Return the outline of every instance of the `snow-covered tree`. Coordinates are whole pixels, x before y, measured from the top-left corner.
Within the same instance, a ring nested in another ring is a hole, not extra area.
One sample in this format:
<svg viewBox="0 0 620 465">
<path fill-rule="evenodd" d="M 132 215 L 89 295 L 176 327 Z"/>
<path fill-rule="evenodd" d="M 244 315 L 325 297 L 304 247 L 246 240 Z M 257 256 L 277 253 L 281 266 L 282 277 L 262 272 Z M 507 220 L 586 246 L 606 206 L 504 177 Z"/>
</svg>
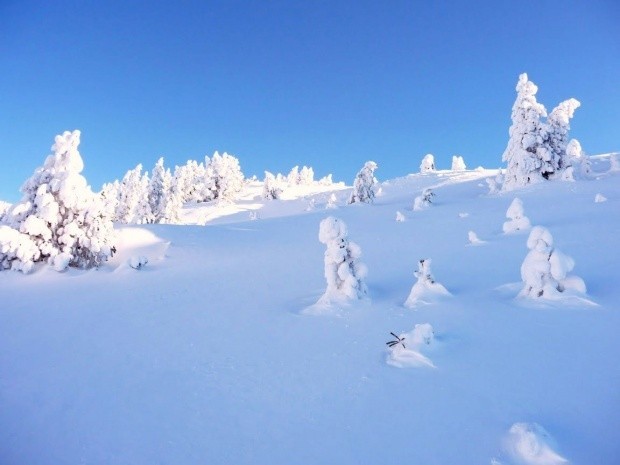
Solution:
<svg viewBox="0 0 620 465">
<path fill-rule="evenodd" d="M 405 307 L 411 308 L 415 307 L 418 303 L 428 303 L 438 296 L 447 295 L 451 295 L 444 286 L 436 282 L 431 273 L 431 259 L 421 259 L 418 263 L 418 270 L 413 273 L 417 280 L 413 286 L 407 299 L 404 304 Z"/>
<path fill-rule="evenodd" d="M 399 211 L 397 211 L 396 214 L 395 221 L 398 222 L 404 222 L 405 220 L 405 216 Z"/>
<path fill-rule="evenodd" d="M 103 184 L 100 194 L 101 198 L 105 208 L 111 218 L 115 220 L 115 213 L 117 210 L 119 204 L 120 184 L 118 180 L 113 181 L 115 182 Z"/>
<path fill-rule="evenodd" d="M 420 172 L 423 173 L 435 171 L 435 164 L 434 157 L 433 155 L 429 153 L 424 156 L 421 163 L 420 168 Z"/>
<path fill-rule="evenodd" d="M 168 168 L 163 175 L 163 184 L 165 194 L 158 213 L 157 222 L 168 224 L 178 224 L 180 221 L 180 214 L 183 204 L 183 194 L 175 179 Z"/>
<path fill-rule="evenodd" d="M 325 276 L 327 283 L 327 288 L 319 303 L 327 304 L 349 299 L 363 299 L 367 294 L 367 289 L 364 280 L 366 273 L 366 267 L 359 262 L 361 251 L 360 246 L 348 240 L 347 227 L 342 220 L 332 217 L 328 217 L 321 221 L 319 231 L 319 241 L 327 246 L 324 257 L 325 265 Z"/>
<path fill-rule="evenodd" d="M 266 170 L 263 185 L 262 198 L 269 200 L 279 199 L 282 193 L 282 190 L 279 186 L 274 175 Z"/>
<path fill-rule="evenodd" d="M 338 207 L 337 202 L 337 198 L 335 194 L 333 193 L 331 193 L 326 204 L 326 209 L 337 209 Z"/>
<path fill-rule="evenodd" d="M 506 213 L 506 217 L 510 220 L 503 223 L 503 230 L 505 234 L 513 233 L 519 231 L 523 231 L 529 229 L 531 225 L 529 218 L 525 216 L 522 202 L 519 198 L 515 198 L 510 205 Z"/>
<path fill-rule="evenodd" d="M 299 173 L 299 184 L 309 186 L 307 185 L 312 185 L 314 181 L 314 173 L 313 168 L 305 166 L 303 166 Z"/>
<path fill-rule="evenodd" d="M 244 176 L 242 172 L 237 158 L 226 153 L 221 155 L 216 151 L 206 167 L 205 183 L 206 187 L 211 193 L 213 199 L 232 201 L 241 190 L 243 186 Z"/>
<path fill-rule="evenodd" d="M 422 210 L 428 207 L 432 204 L 432 199 L 435 195 L 433 191 L 429 187 L 423 190 L 421 195 L 416 197 L 414 200 L 413 210 L 418 211 Z"/>
<path fill-rule="evenodd" d="M 327 174 L 329 175 L 325 176 L 318 181 L 318 182 L 320 185 L 329 186 L 333 184 L 332 174 Z"/>
<path fill-rule="evenodd" d="M 357 202 L 364 203 L 372 203 L 376 195 L 375 188 L 377 181 L 374 175 L 374 171 L 379 167 L 374 161 L 367 161 L 364 166 L 357 174 L 353 184 L 353 190 L 347 203 L 352 204 Z"/>
<path fill-rule="evenodd" d="M 573 116 L 576 109 L 580 106 L 580 102 L 573 98 L 560 103 L 555 109 L 551 112 L 542 128 L 542 133 L 543 143 L 539 150 L 538 154 L 543 161 L 543 175 L 547 178 L 556 172 L 558 174 L 568 166 L 570 166 L 567 154 L 568 135 L 570 128 L 570 120 Z"/>
<path fill-rule="evenodd" d="M 148 188 L 149 182 L 148 173 L 142 173 L 142 165 L 138 164 L 135 168 L 127 172 L 120 183 L 118 199 L 119 199 L 115 217 L 116 221 L 127 224 L 140 224 L 147 223 L 152 221 L 152 214 L 148 199 Z"/>
<path fill-rule="evenodd" d="M 152 222 L 159 223 L 163 216 L 163 212 L 165 201 L 170 189 L 171 181 L 171 177 L 170 172 L 165 170 L 164 163 L 164 158 L 160 157 L 153 169 L 149 183 L 147 197 L 152 216 L 151 218 Z"/>
<path fill-rule="evenodd" d="M 566 146 L 566 152 L 567 166 L 573 168 L 573 175 L 577 175 L 580 177 L 587 178 L 592 172 L 590 158 L 583 152 L 580 142 L 576 139 L 571 139 Z"/>
<path fill-rule="evenodd" d="M 451 170 L 454 171 L 462 171 L 466 170 L 466 166 L 464 160 L 462 156 L 460 156 L 456 155 L 452 157 L 452 163 Z"/>
<path fill-rule="evenodd" d="M 11 207 L 11 204 L 7 202 L 1 201 L 0 202 L 0 224 L 2 224 L 3 220 L 3 219 Z"/>
<path fill-rule="evenodd" d="M 68 266 L 87 268 L 98 266 L 111 257 L 114 251 L 114 233 L 112 221 L 100 195 L 93 193 L 85 178 L 81 175 L 84 165 L 78 150 L 80 131 L 76 130 L 56 136 L 51 155 L 47 157 L 43 166 L 36 169 L 33 175 L 22 186 L 23 199 L 11 208 L 0 231 L 0 269 L 10 268 L 27 272 L 31 270 L 35 262 L 46 261 L 59 271 L 63 270 Z"/>
<path fill-rule="evenodd" d="M 503 186 L 503 190 L 512 190 L 543 179 L 543 162 L 537 153 L 542 144 L 541 130 L 542 126 L 541 117 L 546 117 L 546 110 L 543 105 L 537 102 L 536 95 L 538 88 L 534 83 L 528 80 L 528 74 L 524 73 L 519 76 L 519 80 L 516 87 L 517 97 L 512 109 L 512 124 L 509 130 L 509 141 L 502 157 L 503 161 L 507 162 L 507 168 Z"/>
<path fill-rule="evenodd" d="M 300 181 L 300 177 L 299 168 L 298 166 L 294 166 L 291 170 L 287 176 L 287 183 L 292 186 L 297 185 L 298 185 Z"/>
<path fill-rule="evenodd" d="M 530 251 L 521 266 L 521 276 L 525 286 L 518 296 L 536 298 L 552 298 L 569 289 L 581 293 L 586 293 L 586 285 L 580 277 L 566 275 L 574 268 L 574 260 L 553 247 L 553 237 L 547 229 L 541 226 L 535 226 L 528 237 L 527 246 Z"/>
</svg>

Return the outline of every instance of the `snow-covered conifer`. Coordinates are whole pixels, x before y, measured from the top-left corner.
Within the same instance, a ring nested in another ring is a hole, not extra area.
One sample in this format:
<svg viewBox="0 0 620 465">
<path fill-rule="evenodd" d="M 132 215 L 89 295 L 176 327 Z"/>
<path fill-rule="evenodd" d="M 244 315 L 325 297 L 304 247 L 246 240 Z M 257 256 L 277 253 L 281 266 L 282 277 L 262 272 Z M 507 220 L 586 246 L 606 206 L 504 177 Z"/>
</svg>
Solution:
<svg viewBox="0 0 620 465">
<path fill-rule="evenodd" d="M 466 170 L 466 166 L 464 160 L 462 156 L 460 156 L 456 155 L 452 157 L 452 163 L 451 170 L 454 171 L 462 171 Z"/>
<path fill-rule="evenodd" d="M 513 233 L 519 231 L 523 231 L 529 229 L 531 225 L 529 218 L 525 216 L 522 202 L 519 198 L 515 198 L 510 205 L 506 213 L 506 217 L 510 220 L 503 223 L 503 230 L 505 234 Z"/>
<path fill-rule="evenodd" d="M 568 134 L 570 129 L 570 120 L 573 116 L 576 109 L 580 106 L 580 102 L 573 98 L 560 103 L 555 109 L 551 112 L 542 128 L 542 134 L 543 142 L 542 146 L 539 150 L 539 155 L 543 161 L 543 176 L 548 177 L 555 173 L 559 173 L 568 166 L 570 166 L 567 154 Z"/>
<path fill-rule="evenodd" d="M 342 220 L 332 217 L 328 217 L 321 221 L 319 231 L 319 241 L 327 246 L 324 257 L 325 267 L 325 276 L 327 283 L 326 291 L 318 303 L 325 304 L 351 299 L 363 299 L 367 294 L 367 289 L 364 280 L 366 273 L 366 267 L 359 262 L 361 251 L 360 246 L 348 240 L 347 227 Z"/>
<path fill-rule="evenodd" d="M 357 174 L 353 184 L 353 190 L 347 203 L 352 204 L 357 202 L 364 203 L 372 203 L 376 195 L 375 188 L 377 181 L 374 175 L 374 171 L 379 167 L 374 161 L 367 161 L 364 166 Z"/>
<path fill-rule="evenodd" d="M 320 185 L 329 186 L 333 184 L 332 174 L 327 174 L 329 175 L 325 176 L 318 181 Z"/>
<path fill-rule="evenodd" d="M 518 296 L 537 298 L 552 298 L 569 289 L 582 293 L 586 293 L 586 285 L 580 277 L 566 275 L 574 268 L 574 260 L 553 247 L 553 237 L 547 229 L 541 226 L 535 226 L 528 237 L 527 246 L 530 251 L 523 262 L 521 268 L 521 276 L 525 286 Z"/>
<path fill-rule="evenodd" d="M 418 270 L 414 272 L 414 276 L 417 278 L 417 282 L 413 286 L 407 299 L 404 304 L 405 307 L 411 308 L 415 307 L 418 303 L 428 303 L 438 296 L 447 295 L 451 295 L 444 286 L 436 282 L 432 276 L 430 267 L 431 261 L 430 259 L 421 259 L 418 263 Z"/>
<path fill-rule="evenodd" d="M 7 202 L 1 201 L 0 202 L 0 223 L 1 225 L 5 216 L 8 212 L 11 207 L 11 204 Z"/>
<path fill-rule="evenodd" d="M 508 163 L 503 188 L 505 190 L 512 190 L 543 179 L 543 162 L 537 153 L 542 144 L 541 130 L 542 126 L 541 117 L 546 116 L 546 111 L 543 105 L 536 101 L 537 86 L 529 80 L 527 74 L 523 72 L 520 76 L 516 87 L 517 97 L 512 109 L 512 124 L 509 130 L 510 139 L 501 159 Z"/>
<path fill-rule="evenodd" d="M 577 176 L 581 178 L 588 178 L 592 172 L 590 158 L 583 152 L 580 142 L 576 139 L 571 139 L 566 146 L 566 165 L 573 168 L 573 176 Z"/>
<path fill-rule="evenodd" d="M 331 193 L 325 207 L 327 209 L 336 209 L 338 208 L 337 203 L 337 198 L 335 194 L 333 193 Z"/>
<path fill-rule="evenodd" d="M 169 169 L 166 169 L 162 177 L 164 194 L 158 215 L 155 221 L 159 223 L 172 224 L 178 224 L 180 221 L 180 214 L 183 204 L 183 195 Z"/>
<path fill-rule="evenodd" d="M 100 194 L 104 207 L 109 214 L 110 218 L 115 219 L 115 213 L 117 210 L 119 203 L 120 184 L 118 180 L 111 183 L 107 183 L 103 185 Z"/>
<path fill-rule="evenodd" d="M 147 192 L 143 188 L 142 177 L 142 165 L 138 164 L 134 169 L 127 171 L 120 183 L 118 194 L 118 202 L 115 217 L 116 221 L 127 224 L 132 223 L 137 223 L 138 215 L 138 205 L 141 199 L 147 196 Z"/>
<path fill-rule="evenodd" d="M 432 199 L 435 195 L 433 191 L 429 188 L 426 188 L 421 195 L 416 197 L 414 200 L 413 210 L 418 211 L 422 210 L 428 207 L 432 204 Z"/>
<path fill-rule="evenodd" d="M 35 262 L 45 260 L 60 272 L 68 266 L 87 268 L 98 266 L 111 257 L 114 251 L 114 234 L 112 221 L 100 195 L 93 193 L 85 178 L 80 174 L 84 166 L 78 148 L 80 141 L 80 131 L 76 130 L 58 135 L 52 148 L 53 152 L 25 183 L 22 188 L 23 199 L 9 211 L 0 235 L 0 269 L 11 268 L 28 272 Z"/>
<path fill-rule="evenodd" d="M 149 183 L 147 196 L 150 209 L 152 222 L 159 223 L 163 216 L 164 205 L 166 201 L 166 197 L 169 193 L 171 182 L 170 172 L 164 168 L 164 158 L 160 157 L 153 169 Z"/>
<path fill-rule="evenodd" d="M 429 153 L 424 156 L 421 163 L 420 168 L 420 172 L 423 173 L 435 171 L 435 164 L 434 157 L 433 155 Z"/>
<path fill-rule="evenodd" d="M 212 195 L 212 199 L 232 201 L 243 187 L 244 177 L 239 164 L 239 160 L 235 157 L 226 153 L 221 155 L 216 151 L 206 167 L 205 184 Z"/>
<path fill-rule="evenodd" d="M 268 200 L 279 199 L 281 195 L 282 191 L 277 182 L 275 176 L 271 173 L 265 170 L 265 176 L 263 184 L 263 188 L 262 197 Z"/>
<path fill-rule="evenodd" d="M 314 173 L 313 168 L 305 166 L 303 166 L 299 173 L 298 180 L 299 178 L 299 184 L 308 186 L 313 184 L 314 180 Z"/>
<path fill-rule="evenodd" d="M 291 170 L 287 176 L 287 181 L 289 185 L 294 186 L 299 184 L 300 182 L 300 177 L 299 168 L 298 166 L 294 166 Z"/>
</svg>

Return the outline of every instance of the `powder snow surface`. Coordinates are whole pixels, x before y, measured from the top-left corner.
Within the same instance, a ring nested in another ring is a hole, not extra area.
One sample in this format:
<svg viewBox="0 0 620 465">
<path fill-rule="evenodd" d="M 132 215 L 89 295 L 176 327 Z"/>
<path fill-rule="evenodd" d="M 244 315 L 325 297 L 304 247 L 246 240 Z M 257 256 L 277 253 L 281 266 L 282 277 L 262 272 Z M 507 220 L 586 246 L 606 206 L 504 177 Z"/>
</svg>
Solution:
<svg viewBox="0 0 620 465">
<path fill-rule="evenodd" d="M 351 189 L 337 188 L 337 209 L 324 209 L 333 192 L 304 193 L 306 198 L 264 201 L 257 185 L 238 205 L 218 214 L 216 206 L 186 207 L 185 215 L 207 226 L 154 225 L 122 228 L 118 255 L 99 270 L 58 272 L 39 264 L 31 274 L 0 272 L 0 463 L 7 465 L 120 464 L 364 464 L 491 465 L 563 463 L 607 465 L 620 464 L 620 336 L 620 291 L 617 268 L 620 261 L 620 173 L 607 174 L 609 157 L 593 159 L 594 179 L 575 182 L 545 182 L 514 192 L 489 195 L 485 179 L 497 173 L 485 170 L 416 174 L 383 183 L 374 204 L 344 205 Z M 522 287 L 520 268 L 527 253 L 527 231 L 503 235 L 504 214 L 517 194 L 533 226 L 542 225 L 552 233 L 555 245 L 575 261 L 574 273 L 586 281 L 588 293 L 583 299 L 544 301 L 515 299 Z M 329 215 L 343 219 L 368 268 L 369 300 L 355 301 L 328 315 L 302 315 L 325 291 L 324 246 L 317 239 L 320 221 Z M 387 363 L 391 333 L 406 334 L 419 323 L 433 325 L 432 365 L 396 367 Z M 412 310 L 402 307 L 415 280 L 413 273 L 421 258 L 432 258 L 434 276 L 453 296 Z M 430 208 L 412 211 L 413 199 L 429 186 L 436 195 Z M 485 242 L 477 247 L 468 247 L 468 232 L 474 230 Z M 149 262 L 138 271 L 128 265 L 145 258 Z M 596 193 L 605 194 L 606 203 L 593 203 Z M 403 213 L 406 221 L 394 221 L 395 210 Z"/>
</svg>

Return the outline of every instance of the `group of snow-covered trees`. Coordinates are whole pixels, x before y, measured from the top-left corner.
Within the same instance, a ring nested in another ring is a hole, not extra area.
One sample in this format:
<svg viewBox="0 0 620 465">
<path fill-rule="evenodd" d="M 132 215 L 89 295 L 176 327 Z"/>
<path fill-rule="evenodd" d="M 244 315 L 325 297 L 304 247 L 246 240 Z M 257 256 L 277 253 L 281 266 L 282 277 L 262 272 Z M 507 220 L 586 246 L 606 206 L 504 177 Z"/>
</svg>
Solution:
<svg viewBox="0 0 620 465">
<path fill-rule="evenodd" d="M 141 163 L 126 173 L 122 180 L 104 185 L 101 194 L 115 221 L 122 223 L 134 223 L 138 224 L 149 223 L 178 223 L 182 205 L 187 202 L 204 202 L 214 200 L 233 200 L 243 187 L 244 177 L 237 158 L 226 153 L 221 155 L 216 151 L 212 158 L 206 157 L 203 164 L 190 159 L 185 165 L 175 167 L 174 174 L 164 167 L 164 158 L 160 158 L 154 167 L 150 178 L 147 171 L 143 173 Z"/>
<path fill-rule="evenodd" d="M 36 262 L 47 262 L 60 272 L 70 266 L 85 268 L 98 266 L 111 257 L 115 250 L 112 218 L 101 196 L 93 192 L 81 173 L 84 166 L 78 148 L 81 132 L 77 130 L 56 136 L 52 151 L 45 161 L 24 184 L 21 189 L 23 196 L 21 201 L 12 206 L 3 214 L 0 223 L 0 269 L 13 269 L 28 273 Z"/>
<path fill-rule="evenodd" d="M 333 185 L 331 173 L 317 181 L 314 180 L 314 171 L 312 167 L 303 166 L 300 170 L 298 166 L 294 166 L 287 176 L 280 173 L 274 174 L 266 170 L 263 185 L 263 190 L 262 197 L 267 200 L 279 199 L 284 190 L 294 186 L 309 186 L 317 183 L 321 185 Z"/>
<path fill-rule="evenodd" d="M 548 114 L 544 106 L 536 100 L 537 86 L 529 80 L 526 73 L 520 75 L 516 88 L 517 96 L 512 109 L 512 124 L 509 130 L 510 137 L 502 159 L 507 165 L 503 186 L 503 190 L 512 190 L 545 179 L 559 177 L 568 170 L 568 175 L 572 177 L 573 166 L 581 163 L 583 158 L 578 141 L 569 141 L 570 120 L 581 103 L 573 98 L 563 101 Z M 581 169 L 588 170 L 587 165 Z"/>
</svg>

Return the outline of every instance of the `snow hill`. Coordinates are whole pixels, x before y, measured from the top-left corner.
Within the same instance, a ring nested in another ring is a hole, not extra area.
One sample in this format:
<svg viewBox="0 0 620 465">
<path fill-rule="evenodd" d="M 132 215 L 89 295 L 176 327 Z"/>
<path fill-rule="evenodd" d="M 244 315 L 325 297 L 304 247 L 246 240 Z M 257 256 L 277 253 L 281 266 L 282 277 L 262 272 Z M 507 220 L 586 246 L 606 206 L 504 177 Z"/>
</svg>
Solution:
<svg viewBox="0 0 620 465">
<path fill-rule="evenodd" d="M 609 156 L 593 157 L 594 179 L 575 182 L 546 182 L 508 193 L 489 195 L 485 179 L 496 174 L 489 170 L 416 174 L 384 182 L 374 204 L 345 205 L 351 189 L 343 186 L 308 188 L 271 202 L 260 199 L 261 182 L 250 185 L 239 202 L 226 208 L 210 204 L 184 207 L 185 225 L 119 226 L 118 254 L 98 270 L 57 272 L 39 264 L 33 273 L 0 272 L 0 463 L 8 465 L 119 464 L 374 464 L 387 463 L 488 465 L 553 464 L 611 465 L 620 463 L 620 364 L 620 321 L 617 267 L 620 260 L 620 174 L 609 172 Z M 587 295 L 548 302 L 515 298 L 523 286 L 520 273 L 529 231 L 503 232 L 507 209 L 517 195 L 532 226 L 542 225 L 550 231 L 557 247 L 576 261 L 574 272 L 587 284 Z M 332 215 L 347 223 L 349 238 L 360 246 L 366 267 L 369 298 L 318 316 L 304 313 L 325 291 L 323 256 L 326 247 L 318 241 L 319 222 Z M 420 259 L 432 259 L 432 276 L 449 292 L 408 309 L 403 305 L 412 288 Z M 429 207 L 414 212 L 413 200 L 429 187 L 435 194 Z M 333 192 L 339 208 L 325 209 Z M 394 335 L 405 339 L 390 348 Z"/>
</svg>

